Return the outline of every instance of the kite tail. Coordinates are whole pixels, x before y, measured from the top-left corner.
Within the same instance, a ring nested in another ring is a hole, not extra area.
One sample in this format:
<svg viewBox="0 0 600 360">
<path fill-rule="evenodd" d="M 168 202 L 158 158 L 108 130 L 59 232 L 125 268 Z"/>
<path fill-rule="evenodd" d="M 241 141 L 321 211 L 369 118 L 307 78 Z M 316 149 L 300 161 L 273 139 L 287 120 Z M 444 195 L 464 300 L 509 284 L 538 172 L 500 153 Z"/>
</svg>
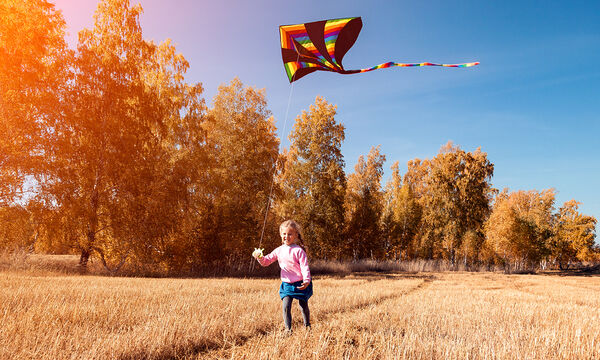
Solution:
<svg viewBox="0 0 600 360">
<path fill-rule="evenodd" d="M 408 67 L 429 66 L 453 67 L 458 67 L 462 68 L 475 66 L 480 64 L 479 62 L 475 62 L 455 64 L 442 64 L 425 62 L 421 63 L 402 63 L 389 62 L 380 64 L 370 68 L 361 69 L 356 71 L 361 73 L 366 72 L 372 71 L 378 69 L 393 67 L 397 66 L 400 67 Z"/>
</svg>

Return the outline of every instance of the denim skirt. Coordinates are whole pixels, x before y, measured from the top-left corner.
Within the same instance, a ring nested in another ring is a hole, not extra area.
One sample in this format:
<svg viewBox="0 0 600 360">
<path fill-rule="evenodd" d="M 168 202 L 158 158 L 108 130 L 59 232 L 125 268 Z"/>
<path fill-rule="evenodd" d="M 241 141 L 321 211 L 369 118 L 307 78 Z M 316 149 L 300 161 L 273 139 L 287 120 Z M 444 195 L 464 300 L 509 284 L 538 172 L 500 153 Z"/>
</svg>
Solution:
<svg viewBox="0 0 600 360">
<path fill-rule="evenodd" d="M 312 279 L 307 288 L 303 290 L 298 290 L 298 287 L 302 285 L 302 281 L 298 281 L 293 283 L 282 282 L 279 290 L 279 294 L 282 299 L 287 296 L 301 300 L 307 301 L 313 294 L 313 284 Z"/>
</svg>

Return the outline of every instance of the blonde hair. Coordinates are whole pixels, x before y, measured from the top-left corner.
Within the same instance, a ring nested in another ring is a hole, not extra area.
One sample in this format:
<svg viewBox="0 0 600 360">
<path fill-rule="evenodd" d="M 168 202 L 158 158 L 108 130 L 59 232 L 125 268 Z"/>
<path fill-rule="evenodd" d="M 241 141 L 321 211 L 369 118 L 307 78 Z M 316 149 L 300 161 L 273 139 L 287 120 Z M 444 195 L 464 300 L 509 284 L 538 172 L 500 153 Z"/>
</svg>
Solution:
<svg viewBox="0 0 600 360">
<path fill-rule="evenodd" d="M 305 250 L 305 246 L 303 240 L 302 231 L 301 227 L 298 223 L 293 220 L 287 220 L 282 223 L 281 224 L 279 228 L 280 234 L 283 229 L 284 229 L 289 227 L 295 230 L 298 236 L 298 240 L 297 244 L 303 249 Z"/>
</svg>

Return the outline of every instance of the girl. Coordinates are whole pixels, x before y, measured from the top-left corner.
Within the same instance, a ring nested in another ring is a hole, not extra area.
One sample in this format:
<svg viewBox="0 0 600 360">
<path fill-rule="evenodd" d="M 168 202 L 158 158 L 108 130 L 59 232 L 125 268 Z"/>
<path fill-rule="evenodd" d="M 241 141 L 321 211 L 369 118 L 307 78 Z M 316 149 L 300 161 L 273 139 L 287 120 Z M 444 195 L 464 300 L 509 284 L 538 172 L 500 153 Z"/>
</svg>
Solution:
<svg viewBox="0 0 600 360">
<path fill-rule="evenodd" d="M 279 294 L 282 300 L 282 306 L 284 323 L 287 330 L 291 332 L 291 306 L 293 297 L 297 299 L 300 305 L 305 327 L 310 328 L 310 316 L 308 304 L 308 299 L 312 296 L 313 292 L 310 271 L 307 260 L 307 256 L 303 244 L 300 226 L 293 220 L 286 220 L 279 226 L 280 234 L 283 244 L 264 257 L 259 254 L 252 254 L 262 266 L 267 266 L 277 260 L 281 269 L 281 277 L 282 283 L 280 287 Z"/>
</svg>

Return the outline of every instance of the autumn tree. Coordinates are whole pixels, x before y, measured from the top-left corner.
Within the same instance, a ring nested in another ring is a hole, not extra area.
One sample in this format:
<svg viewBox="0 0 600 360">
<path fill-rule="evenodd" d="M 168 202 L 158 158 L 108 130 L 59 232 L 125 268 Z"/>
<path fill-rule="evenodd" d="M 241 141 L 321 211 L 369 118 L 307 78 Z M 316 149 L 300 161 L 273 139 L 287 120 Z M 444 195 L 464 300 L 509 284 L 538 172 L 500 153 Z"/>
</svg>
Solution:
<svg viewBox="0 0 600 360">
<path fill-rule="evenodd" d="M 491 250 L 498 261 L 508 268 L 515 268 L 519 269 L 537 266 L 548 254 L 548 243 L 552 236 L 553 220 L 553 210 L 556 192 L 552 189 L 540 191 L 523 191 L 509 192 L 505 188 L 495 199 L 492 212 L 485 225 L 486 239 L 486 247 Z"/>
<path fill-rule="evenodd" d="M 398 162 L 395 162 L 391 168 L 392 172 L 391 178 L 386 185 L 385 195 L 384 216 L 384 229 L 387 229 L 386 234 L 388 245 L 388 256 L 396 260 L 414 258 L 416 249 L 415 239 L 419 230 L 422 210 L 409 179 L 403 183 L 399 168 Z"/>
<path fill-rule="evenodd" d="M 31 219 L 31 214 L 26 207 L 19 205 L 0 207 L 0 252 L 3 250 L 32 250 L 36 237 L 36 229 L 35 224 Z"/>
<path fill-rule="evenodd" d="M 129 244 L 131 263 L 165 271 L 177 272 L 185 269 L 189 265 L 194 243 L 189 241 L 188 225 L 195 219 L 194 214 L 204 210 L 196 200 L 207 197 L 206 177 L 204 173 L 208 164 L 209 153 L 206 143 L 206 108 L 201 95 L 203 90 L 200 84 L 186 84 L 182 78 L 189 65 L 181 54 L 177 54 L 174 46 L 168 40 L 154 48 L 152 67 L 142 69 L 147 98 L 145 119 L 152 119 L 160 129 L 151 130 L 154 140 L 140 152 L 141 158 L 136 161 L 137 169 L 131 174 L 137 181 L 124 181 L 122 194 L 126 196 L 119 205 L 111 207 L 111 221 L 115 241 L 108 249 L 119 249 L 123 242 Z"/>
<path fill-rule="evenodd" d="M 421 192 L 420 203 L 423 209 L 422 217 L 423 237 L 424 241 L 427 245 L 425 257 L 440 257 L 450 260 L 453 264 L 460 255 L 465 261 L 476 258 L 478 249 L 484 238 L 483 225 L 490 212 L 490 202 L 494 192 L 490 181 L 493 174 L 494 165 L 487 159 L 487 154 L 478 149 L 473 152 L 466 152 L 450 142 L 440 149 L 440 153 L 430 161 L 423 162 L 418 173 L 425 174 L 422 178 L 423 183 L 418 191 Z M 464 239 L 469 239 L 470 248 L 465 248 Z"/>
<path fill-rule="evenodd" d="M 310 255 L 319 257 L 340 258 L 342 250 L 339 245 L 344 228 L 344 200 L 346 188 L 346 178 L 343 170 L 344 162 L 341 150 L 341 145 L 344 139 L 344 126 L 335 121 L 336 107 L 320 97 L 316 97 L 315 104 L 310 106 L 309 111 L 304 111 L 297 118 L 289 138 L 291 142 L 290 149 L 285 154 L 283 169 L 279 177 L 279 183 L 283 192 L 277 204 L 277 213 L 284 218 L 293 218 L 303 226 L 307 245 Z"/>
<path fill-rule="evenodd" d="M 203 241 L 204 246 L 209 246 L 212 250 L 211 261 L 226 255 L 239 259 L 257 245 L 261 234 L 278 156 L 279 141 L 276 135 L 273 117 L 268 109 L 264 91 L 244 86 L 240 80 L 235 77 L 230 84 L 220 86 L 209 113 L 209 120 L 206 126 L 207 134 L 207 145 L 210 150 L 210 164 L 206 170 L 209 176 L 208 183 L 211 196 L 209 215 L 212 219 L 211 232 L 212 236 Z M 271 235 L 275 226 L 271 220 L 267 225 Z"/>
<path fill-rule="evenodd" d="M 59 103 L 68 79 L 68 67 L 70 56 L 64 38 L 65 23 L 61 14 L 50 2 L 43 0 L 0 0 L 0 206 L 7 206 L 22 198 L 26 182 L 44 163 L 44 154 L 40 146 L 39 139 L 47 129 L 46 122 L 48 118 L 60 115 Z"/>
<path fill-rule="evenodd" d="M 386 257 L 396 260 L 400 257 L 401 251 L 395 241 L 397 237 L 396 232 L 396 224 L 393 217 L 392 203 L 395 195 L 394 189 L 401 187 L 402 181 L 399 171 L 393 171 L 398 168 L 398 162 L 396 161 L 392 167 L 393 172 L 391 178 L 386 183 L 383 190 L 382 202 L 381 231 L 384 244 L 383 246 Z"/>
<path fill-rule="evenodd" d="M 580 203 L 574 200 L 571 200 L 564 203 L 556 215 L 553 227 L 553 237 L 549 240 L 549 245 L 552 257 L 558 263 L 560 268 L 563 269 L 573 262 L 584 261 L 593 259 L 595 241 L 595 228 L 597 221 L 594 217 L 582 214 L 578 210 Z"/>
<path fill-rule="evenodd" d="M 50 241 L 58 241 L 80 252 L 80 266 L 84 268 L 93 252 L 105 263 L 122 265 L 127 258 L 143 261 L 171 256 L 168 248 L 169 240 L 180 219 L 180 204 L 185 202 L 189 177 L 180 163 L 191 153 L 186 144 L 202 141 L 202 132 L 195 123 L 200 123 L 204 104 L 199 97 L 201 85 L 186 85 L 182 76 L 189 65 L 168 41 L 159 46 L 143 39 L 139 18 L 142 11 L 141 6 L 130 7 L 128 0 L 107 0 L 100 3 L 96 12 L 94 29 L 81 31 L 74 69 L 75 78 L 65 102 L 69 105 L 64 118 L 55 118 L 45 144 L 50 167 L 49 175 L 40 178 L 41 188 L 39 201 L 55 216 L 46 216 L 48 226 L 63 230 L 58 232 L 47 232 Z"/>
<path fill-rule="evenodd" d="M 417 204 L 415 206 L 418 213 L 414 219 L 417 223 L 416 228 L 412 242 L 412 251 L 410 256 L 429 259 L 433 258 L 438 241 L 434 236 L 424 237 L 425 231 L 423 224 L 423 199 L 428 193 L 426 178 L 429 174 L 430 164 L 430 160 L 426 159 L 422 160 L 417 158 L 407 161 L 407 171 L 404 175 L 402 182 L 400 177 L 397 182 L 406 187 L 405 191 L 410 193 L 410 199 L 416 199 Z"/>
<path fill-rule="evenodd" d="M 383 174 L 383 165 L 386 156 L 380 153 L 380 146 L 371 148 L 366 161 L 361 154 L 355 167 L 355 172 L 348 177 L 345 201 L 346 217 L 346 239 L 343 244 L 348 246 L 347 252 L 353 259 L 372 258 L 383 258 L 385 253 L 385 244 L 382 236 L 381 221 L 383 210 L 383 193 L 381 187 L 381 178 Z"/>
</svg>

